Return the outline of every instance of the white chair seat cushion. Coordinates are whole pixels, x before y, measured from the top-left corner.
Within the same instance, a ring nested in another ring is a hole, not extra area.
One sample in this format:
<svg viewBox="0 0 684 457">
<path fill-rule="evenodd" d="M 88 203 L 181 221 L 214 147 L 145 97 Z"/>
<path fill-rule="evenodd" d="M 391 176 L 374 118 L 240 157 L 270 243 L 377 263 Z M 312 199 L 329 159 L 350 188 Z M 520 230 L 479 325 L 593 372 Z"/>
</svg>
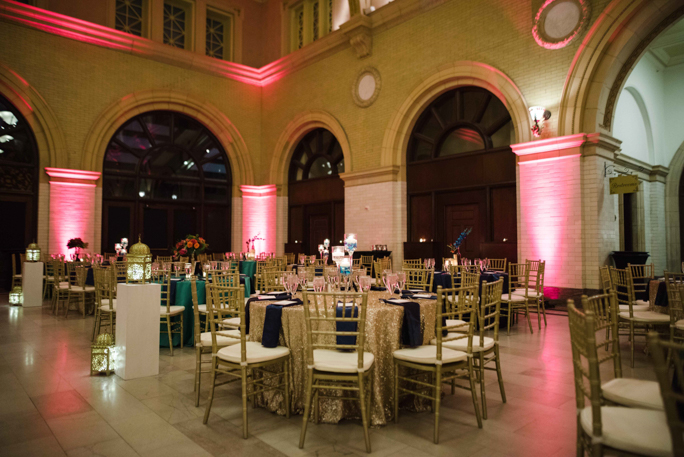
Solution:
<svg viewBox="0 0 684 457">
<path fill-rule="evenodd" d="M 100 309 L 104 311 L 116 311 L 117 305 L 117 301 L 116 299 L 112 299 L 112 305 L 110 309 L 110 300 L 108 299 L 102 299 Z"/>
<path fill-rule="evenodd" d="M 645 300 L 642 300 L 638 299 L 634 301 L 637 306 L 644 306 L 649 307 L 650 305 L 649 301 Z"/>
<path fill-rule="evenodd" d="M 519 296 L 523 296 L 527 295 L 528 297 L 533 298 L 539 298 L 544 294 L 541 294 L 533 290 L 528 290 L 526 294 L 524 289 L 520 290 L 516 290 L 512 292 L 511 291 L 511 295 Z"/>
<path fill-rule="evenodd" d="M 216 337 L 217 341 L 217 346 L 222 347 L 231 346 L 240 343 L 240 330 L 230 330 L 228 331 L 224 331 L 218 332 Z M 204 332 L 200 334 L 200 339 L 202 346 L 207 347 L 212 347 L 212 339 L 211 332 Z M 235 337 L 228 336 L 226 335 L 231 335 Z"/>
<path fill-rule="evenodd" d="M 467 322 L 459 319 L 446 319 L 446 326 L 450 327 L 453 326 L 463 326 L 452 329 L 448 329 L 449 333 L 465 333 L 468 331 Z"/>
<path fill-rule="evenodd" d="M 635 304 L 631 306 L 634 312 L 648 311 L 649 309 L 649 305 L 639 305 Z M 622 312 L 629 312 L 629 305 L 619 305 L 619 311 Z"/>
<path fill-rule="evenodd" d="M 413 348 L 404 348 L 393 352 L 393 356 L 400 360 L 423 364 L 430 364 L 432 365 L 436 363 L 436 352 L 437 346 L 431 345 L 426 345 Z M 457 351 L 442 347 L 442 363 L 445 364 L 457 362 L 467 359 L 467 355 L 465 352 Z"/>
<path fill-rule="evenodd" d="M 223 325 L 234 327 L 239 327 L 241 322 L 240 317 L 236 317 L 232 318 L 225 319 L 220 323 Z"/>
<path fill-rule="evenodd" d="M 344 352 L 336 350 L 318 349 L 313 350 L 314 366 L 315 370 L 339 373 L 356 373 L 358 365 L 358 352 Z M 367 352 L 363 352 L 363 372 L 368 371 L 372 366 L 374 362 L 374 354 Z"/>
<path fill-rule="evenodd" d="M 672 443 L 665 413 L 661 411 L 656 411 L 643 409 L 603 406 L 601 410 L 602 426 L 602 436 L 603 444 L 610 447 L 640 455 L 655 456 L 669 456 L 673 455 Z M 587 435 L 592 436 L 592 412 L 591 407 L 585 407 L 580 414 L 580 424 Z"/>
<path fill-rule="evenodd" d="M 278 346 L 274 348 L 265 348 L 261 343 L 255 342 L 246 342 L 246 357 L 247 363 L 258 363 L 277 359 L 291 354 L 289 348 L 281 346 Z M 241 345 L 231 345 L 233 346 L 226 347 L 218 351 L 217 356 L 221 359 L 233 363 L 241 363 Z"/>
<path fill-rule="evenodd" d="M 526 301 L 525 297 L 520 295 L 511 294 L 509 299 L 509 294 L 502 294 L 501 299 L 502 302 L 506 302 L 523 303 Z"/>
<path fill-rule="evenodd" d="M 679 320 L 675 323 L 675 327 L 678 329 L 684 330 L 684 319 L 680 320 Z"/>
<path fill-rule="evenodd" d="M 181 306 L 171 306 L 170 305 L 168 314 L 171 315 L 179 314 L 185 311 L 185 307 Z M 160 306 L 160 315 L 165 315 L 167 314 L 167 310 L 165 306 Z"/>
<path fill-rule="evenodd" d="M 615 378 L 601 386 L 604 397 L 610 401 L 625 406 L 663 411 L 664 407 L 659 384 L 658 382 L 627 378 Z"/>
<path fill-rule="evenodd" d="M 205 304 L 200 304 L 199 306 L 198 304 L 198 309 L 199 313 L 206 314 L 207 312 L 207 305 Z"/>
<path fill-rule="evenodd" d="M 95 291 L 95 287 L 86 285 L 87 286 L 71 286 L 71 290 L 73 291 L 80 292 L 93 292 Z"/>
<path fill-rule="evenodd" d="M 442 343 L 442 347 L 458 351 L 466 352 L 467 350 L 468 338 L 460 338 L 454 341 L 448 341 L 443 338 Z M 472 344 L 472 348 L 473 352 L 480 352 L 481 350 L 486 351 L 494 347 L 494 339 L 488 337 L 484 337 L 483 345 L 481 349 L 480 344 L 480 337 L 474 334 Z M 430 340 L 430 344 L 436 344 L 436 339 Z"/>
<path fill-rule="evenodd" d="M 60 289 L 68 289 L 69 287 L 69 283 L 67 282 L 61 282 L 56 286 Z"/>
<path fill-rule="evenodd" d="M 643 311 L 639 312 L 633 312 L 633 320 L 636 322 L 645 322 L 662 323 L 666 323 L 670 321 L 670 316 L 667 314 L 663 314 L 652 311 Z M 625 319 L 630 320 L 629 311 L 625 312 L 620 312 L 618 317 Z"/>
</svg>

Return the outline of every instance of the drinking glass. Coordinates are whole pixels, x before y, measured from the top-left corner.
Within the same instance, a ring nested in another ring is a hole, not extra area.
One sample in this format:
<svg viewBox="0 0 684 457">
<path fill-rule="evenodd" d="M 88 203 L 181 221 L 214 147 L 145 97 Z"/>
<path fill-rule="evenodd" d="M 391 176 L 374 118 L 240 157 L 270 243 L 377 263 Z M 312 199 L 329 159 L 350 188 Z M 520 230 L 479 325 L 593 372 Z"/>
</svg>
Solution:
<svg viewBox="0 0 684 457">
<path fill-rule="evenodd" d="M 371 286 L 371 278 L 368 276 L 361 276 L 359 279 L 359 285 L 362 291 L 364 292 L 368 292 Z"/>
<path fill-rule="evenodd" d="M 398 272 L 397 275 L 397 279 L 398 285 L 400 292 L 404 289 L 406 281 L 406 274 L 403 272 Z"/>
<path fill-rule="evenodd" d="M 325 280 L 323 277 L 319 276 L 319 277 L 314 278 L 313 283 L 314 291 L 317 292 L 321 292 L 324 290 L 325 286 Z"/>
<path fill-rule="evenodd" d="M 388 282 L 387 290 L 391 296 L 394 292 L 395 287 L 397 287 L 398 280 L 398 276 L 397 273 L 392 273 L 387 275 L 387 284 Z"/>
<path fill-rule="evenodd" d="M 192 266 L 190 263 L 186 263 L 185 266 L 185 274 L 188 279 L 191 276 L 192 272 Z"/>
</svg>

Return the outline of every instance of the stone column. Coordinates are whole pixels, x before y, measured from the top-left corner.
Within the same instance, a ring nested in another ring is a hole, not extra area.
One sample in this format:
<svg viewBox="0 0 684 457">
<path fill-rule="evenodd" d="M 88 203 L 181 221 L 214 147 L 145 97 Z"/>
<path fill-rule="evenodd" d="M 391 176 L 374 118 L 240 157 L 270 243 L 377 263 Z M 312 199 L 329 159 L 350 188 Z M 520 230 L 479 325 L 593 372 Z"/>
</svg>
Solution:
<svg viewBox="0 0 684 457">
<path fill-rule="evenodd" d="M 276 252 L 276 202 L 277 190 L 276 186 L 271 184 L 259 186 L 243 185 L 239 187 L 242 192 L 242 238 L 243 244 L 237 253 L 246 248 L 246 240 L 253 238 L 257 235 L 264 240 L 255 243 L 256 254 L 263 252 Z"/>
</svg>

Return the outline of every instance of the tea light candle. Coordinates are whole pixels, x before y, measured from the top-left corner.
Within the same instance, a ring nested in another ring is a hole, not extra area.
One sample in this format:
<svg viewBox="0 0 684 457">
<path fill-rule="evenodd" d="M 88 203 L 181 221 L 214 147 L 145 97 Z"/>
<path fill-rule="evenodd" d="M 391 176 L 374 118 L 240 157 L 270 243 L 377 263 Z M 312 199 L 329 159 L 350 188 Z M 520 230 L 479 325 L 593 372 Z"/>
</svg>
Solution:
<svg viewBox="0 0 684 457">
<path fill-rule="evenodd" d="M 346 256 L 339 260 L 339 269 L 341 274 L 347 276 L 351 275 L 351 262 L 350 258 Z"/>
</svg>

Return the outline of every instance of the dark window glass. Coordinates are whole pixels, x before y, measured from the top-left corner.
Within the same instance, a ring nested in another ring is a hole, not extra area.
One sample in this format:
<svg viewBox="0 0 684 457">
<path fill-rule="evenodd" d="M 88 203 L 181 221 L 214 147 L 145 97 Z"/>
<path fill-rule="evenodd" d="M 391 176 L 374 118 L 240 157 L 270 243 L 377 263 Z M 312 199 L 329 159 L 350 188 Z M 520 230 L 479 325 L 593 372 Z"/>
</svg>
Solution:
<svg viewBox="0 0 684 457">
<path fill-rule="evenodd" d="M 337 175 L 344 172 L 344 163 L 342 150 L 340 144 L 332 133 L 325 129 L 319 128 L 308 133 L 299 143 L 295 149 L 290 164 L 290 181 L 299 181 L 303 180 Z"/>
</svg>

